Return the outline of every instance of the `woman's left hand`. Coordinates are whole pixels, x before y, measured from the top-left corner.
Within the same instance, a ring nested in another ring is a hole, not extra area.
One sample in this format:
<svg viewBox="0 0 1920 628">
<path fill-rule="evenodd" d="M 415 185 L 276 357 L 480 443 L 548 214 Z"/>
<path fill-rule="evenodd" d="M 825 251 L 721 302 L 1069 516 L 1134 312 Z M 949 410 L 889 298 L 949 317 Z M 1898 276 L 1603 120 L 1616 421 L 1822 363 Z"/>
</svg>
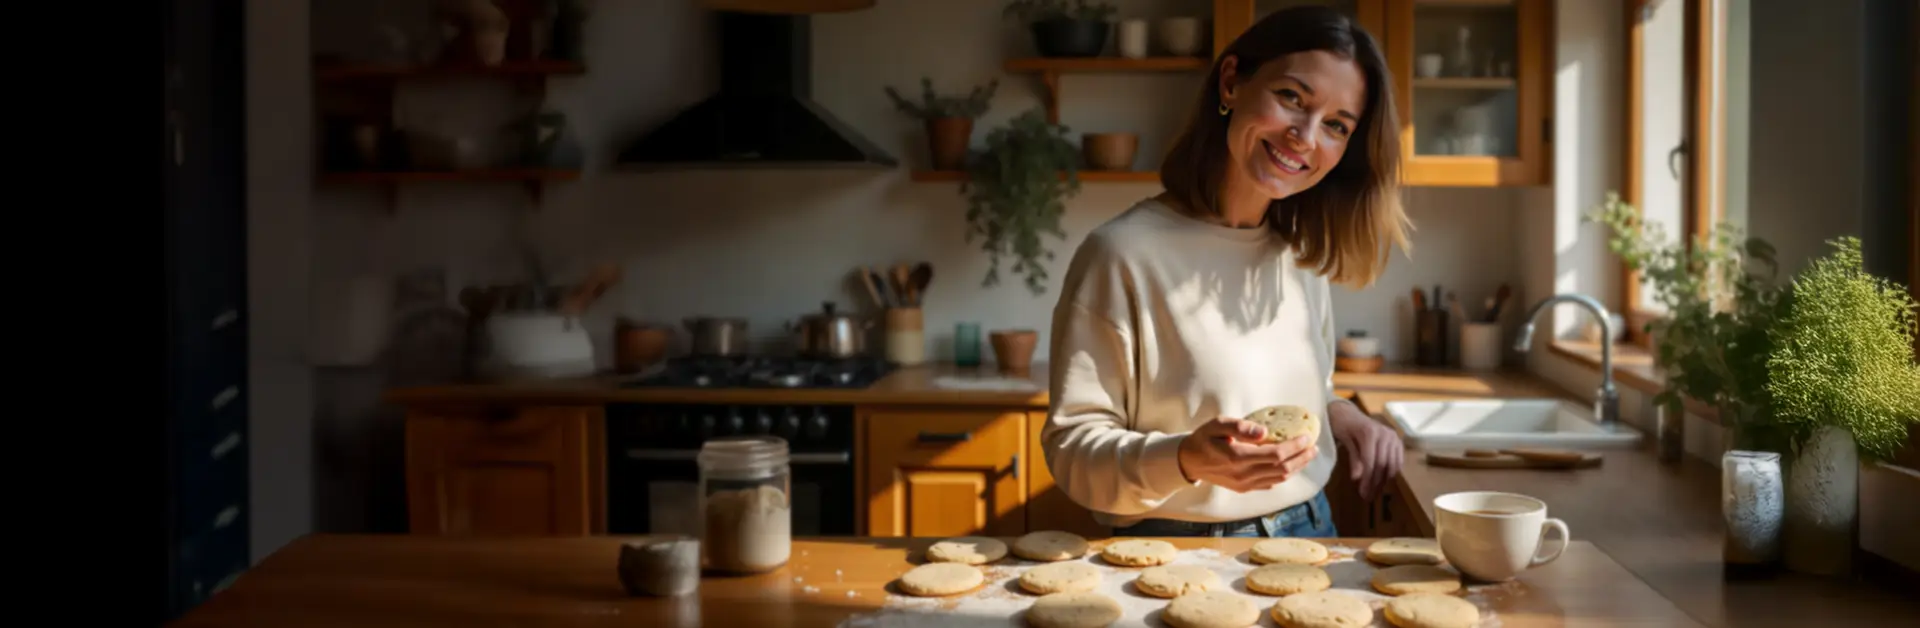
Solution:
<svg viewBox="0 0 1920 628">
<path fill-rule="evenodd" d="M 1362 498 L 1370 501 L 1399 474 L 1404 456 L 1404 445 L 1394 430 L 1367 416 L 1349 401 L 1339 400 L 1328 405 L 1329 422 L 1335 441 L 1351 458 L 1349 463 L 1350 477 L 1357 483 Z"/>
</svg>

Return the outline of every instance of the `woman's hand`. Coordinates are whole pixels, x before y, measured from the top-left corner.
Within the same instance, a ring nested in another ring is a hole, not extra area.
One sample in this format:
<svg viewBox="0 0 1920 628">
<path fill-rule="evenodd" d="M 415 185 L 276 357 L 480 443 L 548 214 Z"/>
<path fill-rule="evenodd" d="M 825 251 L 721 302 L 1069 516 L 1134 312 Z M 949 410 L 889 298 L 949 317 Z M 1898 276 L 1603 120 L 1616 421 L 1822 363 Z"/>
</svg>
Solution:
<svg viewBox="0 0 1920 628">
<path fill-rule="evenodd" d="M 1350 456 L 1350 477 L 1357 483 L 1362 499 L 1371 500 L 1391 481 L 1399 474 L 1404 456 L 1404 447 L 1400 438 L 1394 430 L 1367 416 L 1350 402 L 1343 400 L 1328 405 L 1330 428 L 1336 441 Z"/>
<path fill-rule="evenodd" d="M 1181 470 L 1189 481 L 1204 481 L 1238 492 L 1247 492 L 1269 488 L 1282 482 L 1301 469 L 1316 456 L 1317 448 L 1304 436 L 1275 444 L 1258 444 L 1266 435 L 1266 429 L 1258 424 L 1230 417 L 1218 417 L 1190 433 L 1179 445 L 1178 457 Z"/>
</svg>

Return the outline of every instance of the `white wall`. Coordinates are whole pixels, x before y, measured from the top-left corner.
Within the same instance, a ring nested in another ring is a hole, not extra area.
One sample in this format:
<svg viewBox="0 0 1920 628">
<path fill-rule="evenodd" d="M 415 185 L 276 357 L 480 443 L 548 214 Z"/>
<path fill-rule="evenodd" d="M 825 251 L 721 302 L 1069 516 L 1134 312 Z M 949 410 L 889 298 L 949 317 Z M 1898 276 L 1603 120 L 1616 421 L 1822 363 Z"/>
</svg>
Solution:
<svg viewBox="0 0 1920 628">
<path fill-rule="evenodd" d="M 1623 11 L 1614 3 L 1561 0 L 1556 7 L 1556 38 L 1553 165 L 1555 187 L 1528 191 L 1521 203 L 1519 238 L 1525 299 L 1515 309 L 1516 319 L 1541 298 L 1570 291 L 1594 297 L 1616 312 L 1620 311 L 1620 265 L 1606 249 L 1604 227 L 1584 221 L 1583 216 L 1621 184 L 1624 94 L 1622 90 L 1625 60 Z M 1550 354 L 1546 347 L 1552 338 L 1575 334 L 1592 318 L 1584 309 L 1562 303 L 1550 313 L 1551 321 L 1541 321 L 1526 362 L 1530 370 L 1570 390 L 1586 393 L 1596 388 L 1600 378 L 1594 370 Z"/>
</svg>

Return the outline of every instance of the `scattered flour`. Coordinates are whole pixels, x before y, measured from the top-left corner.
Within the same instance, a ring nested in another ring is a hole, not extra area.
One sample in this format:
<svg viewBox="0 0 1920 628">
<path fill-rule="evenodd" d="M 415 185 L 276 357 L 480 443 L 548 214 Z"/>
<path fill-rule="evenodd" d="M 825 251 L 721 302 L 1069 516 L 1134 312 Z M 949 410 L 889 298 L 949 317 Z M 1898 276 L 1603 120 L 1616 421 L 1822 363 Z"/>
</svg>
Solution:
<svg viewBox="0 0 1920 628">
<path fill-rule="evenodd" d="M 971 593 L 945 598 L 920 598 L 888 592 L 883 610 L 856 615 L 841 622 L 838 628 L 976 628 L 1025 626 L 1024 611 L 1038 597 L 1021 590 L 1017 579 L 1028 569 L 1043 564 L 1010 557 L 982 567 L 988 583 Z M 1102 571 L 1102 583 L 1094 590 L 1119 602 L 1124 614 L 1113 626 L 1162 628 L 1168 625 L 1159 618 L 1168 601 L 1139 593 L 1132 584 L 1141 569 L 1107 565 L 1095 552 L 1082 560 Z M 1243 576 L 1257 566 L 1249 561 L 1245 552 L 1230 556 L 1213 549 L 1182 550 L 1171 564 L 1203 566 L 1220 574 L 1233 590 L 1252 599 L 1261 610 L 1259 626 L 1276 628 L 1269 611 L 1280 598 L 1249 592 Z M 1369 583 L 1374 567 L 1354 558 L 1359 548 L 1331 545 L 1329 560 L 1322 564 L 1333 582 L 1332 588 L 1355 596 L 1376 609 L 1374 627 L 1391 628 L 1379 611 L 1389 597 L 1373 590 Z M 1468 586 L 1463 597 L 1482 611 L 1481 628 L 1498 628 L 1501 624 L 1491 609 L 1492 599 L 1517 594 L 1521 585 L 1512 583 Z"/>
</svg>

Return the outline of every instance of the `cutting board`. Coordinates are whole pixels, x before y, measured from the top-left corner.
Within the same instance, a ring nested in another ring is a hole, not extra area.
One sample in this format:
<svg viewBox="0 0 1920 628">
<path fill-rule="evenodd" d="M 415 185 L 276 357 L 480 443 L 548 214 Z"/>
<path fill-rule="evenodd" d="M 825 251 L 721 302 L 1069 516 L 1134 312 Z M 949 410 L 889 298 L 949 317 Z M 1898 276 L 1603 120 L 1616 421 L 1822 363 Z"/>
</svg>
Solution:
<svg viewBox="0 0 1920 628">
<path fill-rule="evenodd" d="M 1576 469 L 1599 467 L 1604 459 L 1600 453 L 1547 449 L 1513 449 L 1491 450 L 1469 449 L 1433 451 L 1426 454 L 1427 464 L 1435 466 L 1482 469 Z"/>
</svg>

